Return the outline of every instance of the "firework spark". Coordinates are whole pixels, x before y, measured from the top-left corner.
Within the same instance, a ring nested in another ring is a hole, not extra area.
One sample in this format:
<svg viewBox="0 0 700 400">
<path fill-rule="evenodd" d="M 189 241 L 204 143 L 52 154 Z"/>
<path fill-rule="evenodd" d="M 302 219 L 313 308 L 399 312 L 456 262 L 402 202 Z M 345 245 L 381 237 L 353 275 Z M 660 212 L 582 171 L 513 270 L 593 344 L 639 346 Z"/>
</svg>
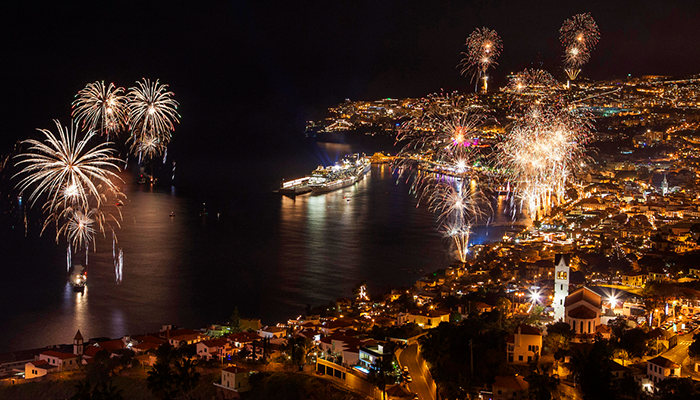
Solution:
<svg viewBox="0 0 700 400">
<path fill-rule="evenodd" d="M 495 30 L 494 30 L 485 27 L 481 29 L 477 28 L 468 37 L 465 44 L 467 48 L 466 52 L 462 53 L 464 56 L 459 65 L 461 68 L 461 74 L 471 76 L 471 80 L 478 80 L 486 75 L 487 70 L 497 64 L 496 60 L 498 59 L 503 47 L 501 39 Z"/>
<path fill-rule="evenodd" d="M 591 53 L 600 39 L 600 32 L 597 25 L 589 13 L 575 15 L 565 21 L 560 29 L 560 40 L 565 49 L 564 57 L 564 67 L 567 74 L 571 80 L 575 80 L 580 71 L 580 67 L 584 65 L 589 61 Z"/>
<path fill-rule="evenodd" d="M 67 222 L 57 231 L 56 241 L 58 242 L 60 236 L 64 235 L 69 243 L 73 245 L 77 250 L 83 247 L 88 248 L 94 241 L 96 230 L 96 225 L 100 225 L 95 221 L 99 212 L 96 208 L 86 211 L 75 209 L 69 207 L 62 213 Z"/>
<path fill-rule="evenodd" d="M 453 93 L 447 95 L 443 94 L 430 96 L 422 102 L 423 113 L 403 123 L 397 136 L 397 142 L 405 143 L 398 157 L 401 161 L 400 170 L 405 171 L 413 170 L 421 164 L 429 170 L 439 171 L 456 176 L 463 176 L 470 175 L 472 166 L 479 156 L 479 139 L 481 135 L 481 129 L 488 116 L 477 106 L 462 96 Z"/>
<path fill-rule="evenodd" d="M 450 95 L 432 95 L 422 101 L 421 106 L 423 112 L 403 124 L 397 136 L 397 141 L 405 144 L 398 156 L 395 166 L 401 175 L 406 173 L 411 181 L 411 190 L 419 199 L 427 202 L 430 210 L 438 215 L 438 229 L 455 245 L 457 258 L 465 263 L 472 225 L 483 215 L 480 204 L 481 193 L 475 184 L 468 188 L 463 188 L 464 181 L 475 182 L 479 175 L 475 165 L 479 155 L 479 140 L 482 128 L 487 118 L 481 107 L 454 93 Z"/>
<path fill-rule="evenodd" d="M 538 102 L 543 98 L 554 95 L 560 89 L 560 85 L 552 75 L 546 71 L 538 69 L 525 69 L 511 78 L 505 90 L 510 93 L 520 95 L 520 99 L 530 102 L 533 99 Z"/>
<path fill-rule="evenodd" d="M 163 146 L 167 146 L 170 141 L 172 133 L 175 128 L 175 123 L 179 123 L 180 116 L 177 111 L 179 103 L 173 99 L 174 93 L 168 91 L 168 85 L 160 84 L 158 80 L 154 82 L 144 78 L 143 81 L 136 82 L 137 86 L 131 87 L 128 93 L 128 107 L 132 131 L 132 153 L 142 155 L 143 148 L 141 142 L 150 138 L 157 138 Z"/>
<path fill-rule="evenodd" d="M 544 103 L 531 103 L 527 111 L 517 119 L 507 134 L 505 141 L 499 145 L 502 155 L 500 163 L 504 170 L 508 172 L 508 180 L 514 183 L 516 197 L 519 199 L 521 209 L 526 209 L 532 219 L 536 219 L 541 213 L 545 213 L 563 198 L 564 191 L 573 174 L 577 170 L 592 128 L 590 115 L 587 110 L 570 106 L 561 101 Z"/>
<path fill-rule="evenodd" d="M 87 84 L 86 87 L 79 91 L 72 105 L 72 115 L 77 124 L 81 124 L 82 128 L 96 131 L 106 136 L 116 135 L 125 129 L 127 122 L 127 98 L 124 94 L 124 88 L 117 87 L 112 83 L 105 85 L 104 81 L 95 82 Z"/>
<path fill-rule="evenodd" d="M 143 136 L 141 140 L 134 142 L 134 153 L 139 156 L 139 163 L 143 160 L 149 160 L 154 158 L 164 153 L 164 158 L 167 150 L 167 145 L 163 143 L 159 137 L 148 134 Z"/>
<path fill-rule="evenodd" d="M 29 200 L 33 206 L 39 198 L 46 194 L 45 208 L 52 212 L 74 206 L 87 207 L 90 197 L 96 198 L 98 208 L 101 201 L 98 185 L 119 192 L 118 188 L 113 181 L 121 181 L 118 175 L 120 159 L 113 157 L 115 150 L 110 147 L 111 143 L 101 143 L 91 147 L 89 143 L 96 133 L 89 131 L 80 141 L 74 124 L 70 129 L 63 127 L 56 119 L 57 135 L 46 129 L 37 129 L 46 136 L 45 143 L 32 139 L 21 142 L 30 146 L 26 152 L 18 155 L 20 159 L 15 165 L 22 169 L 15 176 L 24 176 L 17 185 L 20 191 L 30 190 Z"/>
<path fill-rule="evenodd" d="M 429 209 L 438 215 L 439 229 L 445 237 L 449 238 L 455 246 L 458 259 L 462 262 L 466 262 L 469 240 L 472 226 L 479 218 L 483 217 L 484 213 L 480 206 L 483 202 L 483 196 L 475 184 L 468 188 L 462 186 L 461 179 L 453 183 L 438 180 L 423 194 L 428 197 Z"/>
</svg>

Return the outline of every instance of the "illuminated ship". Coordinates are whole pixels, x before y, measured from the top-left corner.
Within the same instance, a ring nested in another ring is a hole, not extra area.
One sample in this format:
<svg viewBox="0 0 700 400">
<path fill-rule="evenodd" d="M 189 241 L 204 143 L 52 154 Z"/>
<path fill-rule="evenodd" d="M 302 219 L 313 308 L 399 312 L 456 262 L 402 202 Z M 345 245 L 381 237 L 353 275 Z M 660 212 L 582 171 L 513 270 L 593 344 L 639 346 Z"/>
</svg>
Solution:
<svg viewBox="0 0 700 400">
<path fill-rule="evenodd" d="M 313 171 L 308 183 L 308 187 L 316 194 L 329 192 L 335 190 L 352 185 L 363 178 L 366 173 L 370 170 L 371 166 L 370 158 L 356 154 L 350 156 L 346 156 L 334 165 L 325 168 L 319 167 Z"/>
</svg>

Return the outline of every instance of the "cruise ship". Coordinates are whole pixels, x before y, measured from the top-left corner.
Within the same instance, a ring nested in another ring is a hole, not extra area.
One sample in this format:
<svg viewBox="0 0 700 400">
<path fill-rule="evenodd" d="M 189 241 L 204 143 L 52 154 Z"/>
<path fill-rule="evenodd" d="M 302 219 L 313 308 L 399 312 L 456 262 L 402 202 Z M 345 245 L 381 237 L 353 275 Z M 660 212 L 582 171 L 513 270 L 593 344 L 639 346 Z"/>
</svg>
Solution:
<svg viewBox="0 0 700 400">
<path fill-rule="evenodd" d="M 308 183 L 308 187 L 316 194 L 324 193 L 352 185 L 363 178 L 365 174 L 371 169 L 371 163 L 369 159 L 363 155 L 355 154 L 346 156 L 333 166 L 325 167 L 319 167 L 311 173 Z"/>
</svg>

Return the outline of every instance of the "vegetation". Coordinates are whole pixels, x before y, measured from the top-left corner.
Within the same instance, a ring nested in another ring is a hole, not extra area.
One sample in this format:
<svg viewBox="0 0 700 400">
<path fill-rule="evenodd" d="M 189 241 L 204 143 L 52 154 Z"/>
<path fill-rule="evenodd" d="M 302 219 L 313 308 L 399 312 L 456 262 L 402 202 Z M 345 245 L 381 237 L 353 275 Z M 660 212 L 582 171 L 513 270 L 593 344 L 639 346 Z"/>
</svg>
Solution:
<svg viewBox="0 0 700 400">
<path fill-rule="evenodd" d="M 249 400 L 310 400 L 314 399 L 335 400 L 359 400 L 365 398 L 342 390 L 317 378 L 304 374 L 281 372 L 271 373 L 273 374 L 258 373 L 251 376 L 251 384 L 253 388 L 250 392 L 246 393 Z"/>
<path fill-rule="evenodd" d="M 443 322 L 420 339 L 422 355 L 426 361 L 430 363 L 432 375 L 443 397 L 447 399 L 463 398 L 476 387 L 492 383 L 489 380 L 503 372 L 506 360 L 505 348 L 508 332 L 499 326 L 500 313 L 496 312 L 486 313 L 479 317 L 470 317 L 457 324 Z M 472 369 L 472 359 L 476 361 L 476 366 Z"/>
<path fill-rule="evenodd" d="M 182 398 L 189 398 L 189 394 L 197 384 L 201 376 L 196 368 L 197 362 L 185 357 L 188 350 L 182 348 L 174 349 L 168 344 L 162 344 L 157 351 L 157 361 L 154 365 L 152 370 L 148 372 L 147 385 L 149 390 L 159 399 L 168 400 L 176 398 L 179 394 Z"/>
</svg>

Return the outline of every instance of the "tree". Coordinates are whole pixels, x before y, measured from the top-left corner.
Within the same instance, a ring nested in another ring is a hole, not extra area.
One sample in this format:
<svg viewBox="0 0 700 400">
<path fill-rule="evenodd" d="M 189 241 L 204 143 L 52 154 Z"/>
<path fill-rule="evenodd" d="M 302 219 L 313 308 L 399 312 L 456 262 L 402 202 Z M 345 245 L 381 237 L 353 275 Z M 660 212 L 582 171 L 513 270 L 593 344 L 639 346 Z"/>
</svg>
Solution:
<svg viewBox="0 0 700 400">
<path fill-rule="evenodd" d="M 525 379 L 529 385 L 525 397 L 530 400 L 552 400 L 552 394 L 557 388 L 559 381 L 559 379 L 553 377 L 546 373 L 542 367 L 538 366 L 532 370 L 530 374 Z"/>
<path fill-rule="evenodd" d="M 69 400 L 92 400 L 92 389 L 90 384 L 88 380 L 83 381 L 85 382 L 81 381 L 76 385 L 76 393 Z"/>
<path fill-rule="evenodd" d="M 637 328 L 625 331 L 619 341 L 619 347 L 625 350 L 633 357 L 642 357 L 647 352 L 647 346 L 648 334 L 641 329 Z"/>
<path fill-rule="evenodd" d="M 608 326 L 611 328 L 613 336 L 618 340 L 620 339 L 627 328 L 627 320 L 621 316 L 614 319 L 608 321 Z"/>
<path fill-rule="evenodd" d="M 123 391 L 114 386 L 113 382 L 110 379 L 109 382 L 101 382 L 93 388 L 87 380 L 79 383 L 76 386 L 77 393 L 69 399 L 72 400 L 124 400 Z"/>
<path fill-rule="evenodd" d="M 305 363 L 307 354 L 309 350 L 313 348 L 313 342 L 307 338 L 301 336 L 297 336 L 288 339 L 286 345 L 283 347 L 283 351 L 290 357 L 293 364 L 301 367 Z"/>
<path fill-rule="evenodd" d="M 239 333 L 242 331 L 241 324 L 241 318 L 239 312 L 238 307 L 236 306 L 230 319 L 229 323 L 231 328 L 231 332 L 234 333 Z"/>
<path fill-rule="evenodd" d="M 176 387 L 180 388 L 184 394 L 187 399 L 189 394 L 199 381 L 200 377 L 200 373 L 196 369 L 197 362 L 190 359 L 184 358 L 175 364 L 174 380 L 176 384 Z"/>
<path fill-rule="evenodd" d="M 503 317 L 504 316 L 508 316 L 510 312 L 512 306 L 512 302 L 508 299 L 504 297 L 499 297 L 499 298 L 496 303 L 496 307 Z"/>
<path fill-rule="evenodd" d="M 700 333 L 696 333 L 693 337 L 693 342 L 688 348 L 688 355 L 693 358 L 696 358 L 700 356 Z"/>
<path fill-rule="evenodd" d="M 368 375 L 368 381 L 378 387 L 383 392 L 383 398 L 386 398 L 386 385 L 391 381 L 389 375 L 394 369 L 394 359 L 393 352 L 390 348 L 387 354 L 380 358 L 377 358 L 372 366 Z"/>
<path fill-rule="evenodd" d="M 124 400 L 123 391 L 114 386 L 112 381 L 110 379 L 109 386 L 106 382 L 102 382 L 94 388 L 92 396 L 92 400 Z"/>
<path fill-rule="evenodd" d="M 692 400 L 697 399 L 700 395 L 700 387 L 690 378 L 668 378 L 656 384 L 658 385 L 661 400 Z"/>
<path fill-rule="evenodd" d="M 245 346 L 239 350 L 237 354 L 240 357 L 244 359 L 245 359 L 251 354 L 250 350 L 248 350 L 247 346 Z"/>
<path fill-rule="evenodd" d="M 163 400 L 172 400 L 177 393 L 175 373 L 171 370 L 169 363 L 166 363 L 158 361 L 154 365 L 152 370 L 148 372 L 147 383 L 147 387 L 153 394 L 155 396 Z"/>
<path fill-rule="evenodd" d="M 610 361 L 612 357 L 612 347 L 597 334 L 593 344 L 582 346 L 573 351 L 569 365 L 569 369 L 573 372 L 575 380 L 580 386 L 583 393 L 584 400 L 589 400 L 608 399 L 613 398 L 614 394 L 612 386 L 612 375 L 610 369 Z"/>
<path fill-rule="evenodd" d="M 87 380 L 96 384 L 101 382 L 105 382 L 109 380 L 114 370 L 118 366 L 119 361 L 112 358 L 106 350 L 101 350 L 95 354 L 94 362 L 88 365 L 87 370 Z"/>
<path fill-rule="evenodd" d="M 568 350 L 570 346 L 570 342 L 574 335 L 570 325 L 564 322 L 557 322 L 549 325 L 547 328 L 547 334 L 544 339 L 543 346 L 545 351 L 550 354 L 555 354 L 561 350 Z"/>
</svg>

